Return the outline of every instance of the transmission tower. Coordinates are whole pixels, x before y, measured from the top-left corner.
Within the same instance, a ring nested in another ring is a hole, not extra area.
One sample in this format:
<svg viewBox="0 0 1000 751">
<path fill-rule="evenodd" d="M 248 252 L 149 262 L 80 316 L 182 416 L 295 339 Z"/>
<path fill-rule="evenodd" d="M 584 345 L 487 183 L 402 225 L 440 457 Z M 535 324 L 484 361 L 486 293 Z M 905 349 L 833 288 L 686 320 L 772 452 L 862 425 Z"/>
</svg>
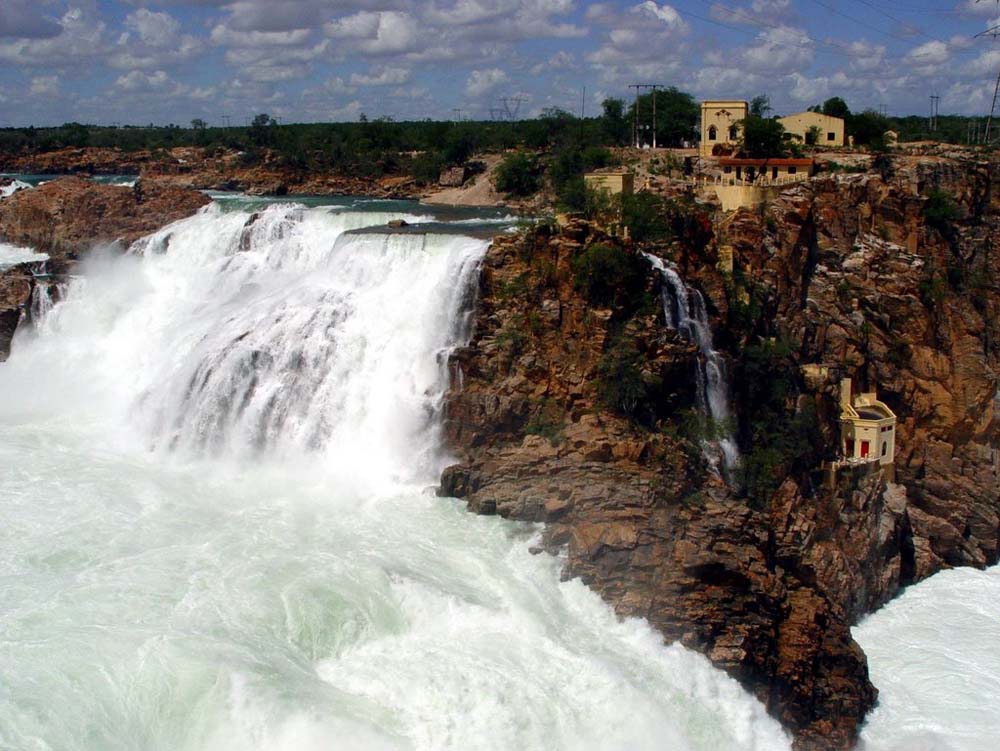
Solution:
<svg viewBox="0 0 1000 751">
<path fill-rule="evenodd" d="M 990 111 L 986 122 L 984 138 L 984 143 L 989 144 L 991 139 L 991 132 L 992 122 L 997 102 L 998 94 L 1000 91 L 1000 69 L 998 69 Z M 980 37 L 991 36 L 995 43 L 1000 34 L 1000 25 L 996 25 L 974 36 L 977 38 Z M 1000 10 L 1000 0 L 995 0 L 999 12 Z M 983 0 L 976 0 L 977 4 Z"/>
<path fill-rule="evenodd" d="M 636 148 L 641 148 L 645 139 L 641 138 L 642 131 L 651 129 L 649 125 L 643 125 L 640 121 L 640 92 L 647 89 L 652 91 L 651 142 L 652 148 L 657 148 L 656 133 L 656 90 L 664 87 L 660 84 L 631 84 L 627 87 L 636 89 L 633 122 L 633 141 Z"/>
<path fill-rule="evenodd" d="M 512 122 L 516 120 L 519 113 L 521 103 L 524 101 L 524 98 L 515 96 L 516 97 L 502 97 L 499 101 L 502 108 L 502 113 L 505 120 Z"/>
</svg>

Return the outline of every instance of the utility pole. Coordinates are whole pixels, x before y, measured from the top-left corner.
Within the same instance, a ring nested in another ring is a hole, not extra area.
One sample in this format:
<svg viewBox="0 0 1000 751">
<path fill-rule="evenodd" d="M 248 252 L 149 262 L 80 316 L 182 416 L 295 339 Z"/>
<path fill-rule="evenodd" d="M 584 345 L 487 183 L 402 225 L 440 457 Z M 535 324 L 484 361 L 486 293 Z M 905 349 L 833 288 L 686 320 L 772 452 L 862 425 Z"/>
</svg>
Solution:
<svg viewBox="0 0 1000 751">
<path fill-rule="evenodd" d="M 930 95 L 931 107 L 931 113 L 929 121 L 929 131 L 936 132 L 937 128 L 938 104 L 940 96 L 936 95 Z"/>
<path fill-rule="evenodd" d="M 1000 89 L 1000 69 L 998 69 L 991 106 L 986 122 L 983 142 L 989 146 L 991 139 L 991 132 L 992 122 Z M 996 25 L 974 36 L 974 38 L 990 36 L 995 43 L 1000 33 L 1000 25 Z M 996 0 L 997 9 L 1000 11 L 1000 0 Z M 976 0 L 977 4 L 983 0 Z"/>
<path fill-rule="evenodd" d="M 221 118 L 226 128 L 229 128 L 231 119 L 230 116 L 226 115 L 222 115 Z"/>
<path fill-rule="evenodd" d="M 462 118 L 462 108 L 453 108 L 452 111 L 454 113 L 456 122 L 461 122 Z"/>
</svg>

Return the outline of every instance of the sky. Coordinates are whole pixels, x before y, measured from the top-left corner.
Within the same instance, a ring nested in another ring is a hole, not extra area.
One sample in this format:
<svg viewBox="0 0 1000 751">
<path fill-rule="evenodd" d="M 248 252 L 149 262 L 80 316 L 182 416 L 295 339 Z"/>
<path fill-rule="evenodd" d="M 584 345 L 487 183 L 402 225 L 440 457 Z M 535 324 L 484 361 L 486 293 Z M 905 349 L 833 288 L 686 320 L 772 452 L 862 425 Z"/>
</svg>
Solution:
<svg viewBox="0 0 1000 751">
<path fill-rule="evenodd" d="M 990 109 L 1000 57 L 1000 39 L 975 36 L 1000 22 L 1000 0 L 707 0 L 577 2 L 570 0 L 37 0 L 0 0 L 0 126 L 51 125 L 66 122 L 187 125 L 195 117 L 212 124 L 241 123 L 262 112 L 288 123 L 386 117 L 397 119 L 486 119 L 504 110 L 528 118 L 551 106 L 595 115 L 606 97 L 631 98 L 630 83 L 670 84 L 701 98 L 749 98 L 766 93 L 776 114 L 793 113 L 837 94 L 855 110 L 883 108 L 889 115 L 928 114 L 931 94 L 939 95 L 939 113 L 984 114 Z"/>
</svg>

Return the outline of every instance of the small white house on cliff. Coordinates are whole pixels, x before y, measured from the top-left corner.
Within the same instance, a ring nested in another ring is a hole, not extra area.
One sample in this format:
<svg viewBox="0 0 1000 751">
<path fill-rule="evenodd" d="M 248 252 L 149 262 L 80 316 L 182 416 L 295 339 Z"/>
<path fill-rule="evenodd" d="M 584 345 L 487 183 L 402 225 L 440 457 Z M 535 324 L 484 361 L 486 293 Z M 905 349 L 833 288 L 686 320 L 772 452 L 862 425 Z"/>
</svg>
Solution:
<svg viewBox="0 0 1000 751">
<path fill-rule="evenodd" d="M 877 461 L 883 466 L 893 464 L 895 449 L 895 430 L 897 417 L 887 405 L 877 399 L 877 392 L 865 392 L 852 396 L 852 382 L 850 378 L 844 378 L 840 385 L 841 429 L 841 454 L 847 461 Z"/>
</svg>

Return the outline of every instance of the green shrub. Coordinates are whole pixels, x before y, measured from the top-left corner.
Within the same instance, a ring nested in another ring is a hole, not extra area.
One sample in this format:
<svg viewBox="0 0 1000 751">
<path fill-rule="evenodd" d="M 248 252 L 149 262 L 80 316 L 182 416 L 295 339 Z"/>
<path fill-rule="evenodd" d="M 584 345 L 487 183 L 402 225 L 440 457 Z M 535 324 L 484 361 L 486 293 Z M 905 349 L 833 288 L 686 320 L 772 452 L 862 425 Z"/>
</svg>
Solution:
<svg viewBox="0 0 1000 751">
<path fill-rule="evenodd" d="M 440 154 L 436 152 L 425 152 L 413 159 L 410 170 L 414 178 L 420 183 L 425 185 L 438 183 L 441 171 L 445 164 L 444 160 Z"/>
<path fill-rule="evenodd" d="M 601 359 L 597 369 L 598 376 L 597 389 L 599 399 L 609 409 L 642 422 L 652 423 L 656 390 L 662 385 L 655 379 L 646 378 L 642 371 L 643 357 L 633 340 L 628 338 L 618 338 Z"/>
<path fill-rule="evenodd" d="M 638 194 L 620 196 L 622 224 L 628 227 L 631 236 L 636 242 L 668 240 L 672 237 L 671 215 L 670 208 L 665 200 L 646 191 Z"/>
<path fill-rule="evenodd" d="M 632 307 L 642 295 L 645 287 L 648 265 L 636 253 L 628 252 L 616 245 L 594 244 L 572 259 L 571 265 L 574 275 L 574 283 L 576 288 L 585 294 L 588 300 L 597 306 L 608 307 L 615 306 Z"/>
<path fill-rule="evenodd" d="M 502 193 L 513 196 L 520 197 L 530 196 L 537 192 L 540 186 L 539 170 L 536 160 L 531 156 L 523 152 L 516 152 L 506 156 L 497 168 L 494 177 L 494 183 L 497 190 Z"/>
</svg>

